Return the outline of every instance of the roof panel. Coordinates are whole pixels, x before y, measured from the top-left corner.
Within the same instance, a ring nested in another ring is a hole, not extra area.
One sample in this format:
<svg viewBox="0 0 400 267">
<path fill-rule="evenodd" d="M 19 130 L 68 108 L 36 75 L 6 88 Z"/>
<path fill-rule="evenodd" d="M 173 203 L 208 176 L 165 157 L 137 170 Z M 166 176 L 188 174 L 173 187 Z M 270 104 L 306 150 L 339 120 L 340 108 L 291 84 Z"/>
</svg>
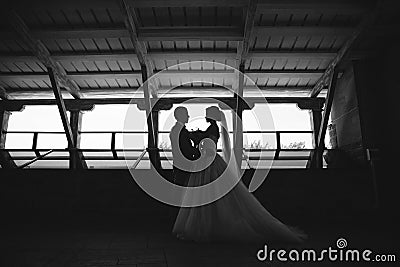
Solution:
<svg viewBox="0 0 400 267">
<path fill-rule="evenodd" d="M 280 49 L 284 49 L 289 50 L 293 48 L 295 43 L 297 39 L 297 37 L 291 36 L 285 36 L 283 39 L 282 43 L 280 47 Z"/>
<path fill-rule="evenodd" d="M 297 86 L 299 82 L 300 78 L 292 78 L 288 81 L 287 86 L 292 87 Z"/>
<path fill-rule="evenodd" d="M 307 44 L 310 39 L 310 37 L 306 36 L 299 36 L 299 38 L 298 36 L 294 45 L 293 49 L 300 50 L 304 50 L 306 48 Z"/>
<path fill-rule="evenodd" d="M 94 71 L 99 71 L 98 67 L 96 66 L 95 62 L 91 61 L 85 61 L 81 63 L 88 69 L 88 71 L 96 72 Z"/>
<path fill-rule="evenodd" d="M 64 52 L 68 52 L 73 51 L 73 49 L 71 45 L 69 44 L 68 40 L 64 39 L 57 39 L 59 40 L 55 40 L 55 41 L 60 49 Z"/>
<path fill-rule="evenodd" d="M 49 26 L 53 25 L 54 21 L 52 19 L 49 15 L 48 11 L 43 9 L 34 9 L 36 10 L 32 10 L 32 11 L 36 16 L 40 22 L 40 25 Z M 23 10 L 20 12 L 30 12 L 27 10 Z M 29 24 L 28 26 L 30 26 Z"/>
<path fill-rule="evenodd" d="M 214 48 L 214 46 L 215 42 L 213 41 L 208 41 L 204 40 L 201 42 L 202 50 L 213 50 Z"/>
<path fill-rule="evenodd" d="M 299 60 L 298 58 L 289 58 L 289 60 L 288 58 L 284 67 L 285 70 L 292 70 L 296 69 L 296 68 L 298 64 Z"/>
<path fill-rule="evenodd" d="M 232 24 L 230 14 L 230 8 L 222 7 L 217 7 L 216 10 L 216 17 L 217 15 L 216 25 L 221 26 L 229 26 Z"/>
<path fill-rule="evenodd" d="M 299 12 L 301 13 L 297 13 L 291 14 L 290 23 L 289 25 L 292 26 L 303 26 L 303 25 L 305 21 L 308 17 L 308 14 L 305 12 Z"/>
<path fill-rule="evenodd" d="M 118 82 L 118 87 L 122 87 L 121 88 L 125 87 L 129 87 L 129 86 L 126 80 L 124 79 L 116 79 L 117 84 Z"/>
<path fill-rule="evenodd" d="M 111 50 L 115 50 L 119 51 L 123 50 L 122 44 L 121 43 L 119 39 L 120 38 L 107 38 L 106 40 L 108 44 L 111 49 Z"/>
<path fill-rule="evenodd" d="M 84 72 L 88 71 L 86 67 L 84 66 L 82 62 L 76 61 L 70 63 L 75 67 L 75 69 L 79 72 Z"/>
<path fill-rule="evenodd" d="M 111 60 L 110 60 L 106 62 L 109 67 L 111 71 L 119 71 L 121 70 L 117 61 Z"/>
<path fill-rule="evenodd" d="M 108 7 L 107 12 L 110 17 L 110 19 L 114 24 L 118 24 L 122 25 L 124 24 L 124 20 L 123 17 L 119 8 L 109 8 Z M 136 13 L 137 14 L 138 14 L 137 9 L 135 9 Z M 142 26 L 144 25 L 140 25 L 138 26 Z"/>
<path fill-rule="evenodd" d="M 258 26 L 273 26 L 275 23 L 275 19 L 276 21 L 277 14 L 274 14 L 269 13 L 265 14 L 261 14 L 259 20 L 257 20 L 255 25 Z"/>
<path fill-rule="evenodd" d="M 307 44 L 306 48 L 311 50 L 315 50 L 318 49 L 323 39 L 323 37 L 321 36 L 311 36 L 311 37 Z"/>
<path fill-rule="evenodd" d="M 30 67 L 28 66 L 23 62 L 16 62 L 14 63 L 21 71 L 26 72 L 32 72 L 32 69 L 28 68 Z"/>
<path fill-rule="evenodd" d="M 322 18 L 322 14 L 318 12 L 311 12 L 313 13 L 309 13 L 305 15 L 303 26 L 316 26 L 320 25 L 320 22 Z"/>
<path fill-rule="evenodd" d="M 268 50 L 269 49 L 276 50 L 280 49 L 282 43 L 284 38 L 283 36 L 271 36 L 271 37 L 267 45 Z"/>
<path fill-rule="evenodd" d="M 80 9 L 76 11 L 79 13 L 79 14 L 85 25 L 90 26 L 96 25 L 97 24 L 97 20 L 96 17 L 95 17 L 92 9 Z"/>
<path fill-rule="evenodd" d="M 126 37 L 122 37 L 121 36 L 120 41 L 122 45 L 125 50 L 133 50 L 134 48 L 131 40 L 129 39 L 131 38 Z"/>
<path fill-rule="evenodd" d="M 201 7 L 201 26 L 213 26 L 217 24 L 216 9 L 216 7 Z"/>
<path fill-rule="evenodd" d="M 30 61 L 26 61 L 25 63 L 27 64 L 32 71 L 37 72 L 41 72 L 45 71 L 44 67 L 43 69 L 40 63 L 39 65 L 38 62 Z"/>
<path fill-rule="evenodd" d="M 130 62 L 127 60 L 119 60 L 118 63 L 122 71 L 128 71 L 132 70 L 132 68 Z"/>
<path fill-rule="evenodd" d="M 170 15 L 173 27 L 174 26 L 185 26 L 186 24 L 186 17 L 184 12 L 184 8 L 180 7 L 172 7 L 170 8 L 169 9 Z"/>
<path fill-rule="evenodd" d="M 3 62 L 0 62 L 0 72 L 9 72 L 10 70 L 5 66 Z"/>
<path fill-rule="evenodd" d="M 287 62 L 287 59 L 278 59 L 276 60 L 275 61 L 273 67 L 274 70 L 283 70 Z"/>
<path fill-rule="evenodd" d="M 160 7 L 162 8 L 153 8 L 154 16 L 156 25 L 165 27 L 168 26 L 172 26 L 172 19 L 169 13 L 169 9 L 165 7 Z"/>
<path fill-rule="evenodd" d="M 287 86 L 290 79 L 288 78 L 282 78 L 277 82 L 277 86 L 281 86 L 283 87 Z"/>
<path fill-rule="evenodd" d="M 162 41 L 161 44 L 163 50 L 174 50 L 175 46 L 174 45 L 174 41 Z"/>
<path fill-rule="evenodd" d="M 70 24 L 69 22 L 64 15 L 64 13 L 60 10 L 48 10 L 48 14 L 51 18 L 53 21 L 55 25 L 60 26 L 70 26 Z"/>
<path fill-rule="evenodd" d="M 81 39 L 68 39 L 69 43 L 74 51 L 85 51 L 85 48 L 80 40 Z"/>
<path fill-rule="evenodd" d="M 157 26 L 157 21 L 154 15 L 154 9 L 152 8 L 138 8 L 137 10 L 137 14 L 142 24 L 142 26 L 147 27 L 153 26 Z"/>
<path fill-rule="evenodd" d="M 104 8 L 97 8 L 95 7 L 92 9 L 93 15 L 96 19 L 97 22 L 102 25 L 111 25 L 112 23 L 112 21 L 108 13 L 108 10 Z"/>
<path fill-rule="evenodd" d="M 85 49 L 85 50 L 90 51 L 98 51 L 97 47 L 93 39 L 81 39 L 81 43 L 84 45 Z"/>
<path fill-rule="evenodd" d="M 106 82 L 110 88 L 115 88 L 119 86 L 116 80 L 117 79 L 105 79 Z"/>
<path fill-rule="evenodd" d="M 107 51 L 111 50 L 109 45 L 106 39 L 104 38 L 97 38 L 93 39 L 93 40 L 100 51 Z"/>
<path fill-rule="evenodd" d="M 186 7 L 186 13 L 187 25 L 190 26 L 200 26 L 200 8 L 198 7 Z"/>
<path fill-rule="evenodd" d="M 78 10 L 74 9 L 70 8 L 71 9 L 63 9 L 63 13 L 64 13 L 66 18 L 71 25 L 75 26 L 83 24 L 84 22 L 81 17 L 81 15 L 76 11 Z"/>
<path fill-rule="evenodd" d="M 191 50 L 200 50 L 200 41 L 188 41 L 190 51 Z"/>
<path fill-rule="evenodd" d="M 335 41 L 336 37 L 334 36 L 324 36 L 319 46 L 319 49 L 324 50 L 330 50 L 332 47 Z"/>
<path fill-rule="evenodd" d="M 61 50 L 56 41 L 54 40 L 48 39 L 44 39 L 46 40 L 42 40 L 42 42 L 51 53 L 58 52 L 62 51 Z"/>
<path fill-rule="evenodd" d="M 175 41 L 175 46 L 177 50 L 187 50 L 188 46 L 188 42 L 186 41 Z"/>
</svg>

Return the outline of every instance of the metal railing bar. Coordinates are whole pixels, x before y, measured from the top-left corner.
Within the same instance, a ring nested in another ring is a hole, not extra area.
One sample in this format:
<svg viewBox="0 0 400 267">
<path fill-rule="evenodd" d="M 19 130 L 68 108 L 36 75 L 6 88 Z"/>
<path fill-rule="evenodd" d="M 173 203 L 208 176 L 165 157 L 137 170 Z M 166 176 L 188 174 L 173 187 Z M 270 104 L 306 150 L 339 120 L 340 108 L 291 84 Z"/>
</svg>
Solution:
<svg viewBox="0 0 400 267">
<path fill-rule="evenodd" d="M 244 148 L 242 151 L 242 160 L 244 157 L 245 162 L 246 160 L 247 166 L 250 168 L 248 169 L 253 169 L 250 164 L 249 162 L 249 158 L 247 155 L 246 156 L 244 152 L 245 152 Z"/>
<path fill-rule="evenodd" d="M 38 156 L 31 160 L 25 163 L 18 167 L 18 168 L 22 169 L 28 166 L 41 159 L 42 159 L 54 151 L 52 150 L 50 150 L 45 153 L 39 156 Z"/>
<path fill-rule="evenodd" d="M 140 162 L 143 158 L 147 151 L 147 149 L 144 149 L 140 156 L 138 158 L 134 163 L 131 168 L 132 169 L 134 170 L 138 166 Z"/>
<path fill-rule="evenodd" d="M 310 158 L 306 156 L 293 157 L 295 156 L 289 157 L 281 157 L 277 159 L 276 159 L 272 156 L 270 157 L 250 157 L 244 158 L 243 156 L 242 160 L 251 161 L 258 160 L 256 161 L 263 160 L 276 160 L 280 161 L 297 160 L 307 160 Z M 129 157 L 119 158 L 121 157 L 116 158 L 111 155 L 109 156 L 85 156 L 85 160 L 136 160 L 139 158 L 137 157 Z M 48 156 L 44 158 L 38 158 L 41 160 L 69 160 L 69 156 Z M 30 159 L 30 157 L 24 156 L 14 156 L 13 159 L 16 160 L 26 160 Z M 160 160 L 171 160 L 172 162 L 173 158 L 171 157 L 160 157 Z M 149 160 L 149 158 L 147 157 L 142 157 L 142 160 Z"/>
<path fill-rule="evenodd" d="M 111 133 L 120 134 L 126 133 L 129 134 L 146 134 L 149 132 L 145 131 L 78 131 L 78 133 L 83 134 L 113 134 Z M 12 131 L 5 130 L 1 131 L 4 133 L 21 134 L 31 134 L 35 133 L 42 134 L 65 134 L 65 132 L 55 131 Z M 292 131 L 243 131 L 243 133 L 265 133 L 274 134 L 278 132 L 282 134 L 297 133 L 313 133 L 313 131 L 305 130 L 294 130 Z M 158 133 L 170 133 L 170 131 L 158 131 Z M 229 133 L 233 133 L 235 131 L 229 131 Z"/>
<path fill-rule="evenodd" d="M 134 149 L 115 149 L 113 150 L 109 148 L 99 149 L 91 149 L 79 148 L 81 149 L 76 149 L 77 151 L 90 153 L 99 152 L 110 152 L 114 151 L 119 152 L 140 152 L 144 150 L 142 148 Z M 43 151 L 47 151 L 51 148 L 38 148 L 34 149 L 28 148 L 6 148 L 4 149 L 0 149 L 0 151 L 17 152 L 28 152 Z M 274 152 L 278 149 L 268 149 L 248 148 L 244 148 L 244 151 L 249 152 Z M 308 148 L 304 149 L 280 149 L 280 152 L 308 152 L 313 151 L 316 149 Z M 58 149 L 51 149 L 55 152 L 67 152 L 70 150 L 67 148 L 62 148 Z M 172 150 L 170 149 L 159 149 L 160 152 L 172 152 Z M 222 150 L 218 148 L 217 152 L 222 152 Z M 329 151 L 334 149 L 326 149 L 323 151 Z"/>
</svg>

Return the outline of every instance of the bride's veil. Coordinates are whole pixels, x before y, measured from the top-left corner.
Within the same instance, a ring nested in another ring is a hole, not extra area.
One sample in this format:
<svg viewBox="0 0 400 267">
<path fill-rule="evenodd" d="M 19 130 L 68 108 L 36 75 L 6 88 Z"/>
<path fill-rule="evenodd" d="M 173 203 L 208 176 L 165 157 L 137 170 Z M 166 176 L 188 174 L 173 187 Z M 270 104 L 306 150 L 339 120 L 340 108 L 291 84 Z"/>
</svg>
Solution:
<svg viewBox="0 0 400 267">
<path fill-rule="evenodd" d="M 226 117 L 223 111 L 220 111 L 221 115 L 221 128 L 222 136 L 221 140 L 222 152 L 223 153 L 222 157 L 226 163 L 227 163 L 230 170 L 236 176 L 234 177 L 240 176 L 240 169 L 236 162 L 235 155 L 231 145 L 228 129 Z"/>
<path fill-rule="evenodd" d="M 228 163 L 231 155 L 232 155 L 231 147 L 229 137 L 227 122 L 224 112 L 220 111 L 221 117 L 221 124 L 222 138 L 221 142 L 223 155 L 222 156 L 225 162 Z"/>
</svg>

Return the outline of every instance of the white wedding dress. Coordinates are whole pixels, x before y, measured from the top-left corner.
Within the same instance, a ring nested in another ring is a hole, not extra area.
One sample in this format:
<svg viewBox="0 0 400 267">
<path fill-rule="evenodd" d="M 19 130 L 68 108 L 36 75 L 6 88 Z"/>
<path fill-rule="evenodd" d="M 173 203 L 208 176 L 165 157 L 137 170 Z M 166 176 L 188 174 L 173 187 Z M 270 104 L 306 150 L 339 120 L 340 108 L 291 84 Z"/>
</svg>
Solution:
<svg viewBox="0 0 400 267">
<path fill-rule="evenodd" d="M 304 233 L 291 227 L 287 226 L 271 215 L 259 202 L 240 180 L 229 193 L 221 198 L 207 205 L 196 207 L 184 207 L 180 209 L 173 228 L 173 233 L 180 239 L 199 241 L 227 241 L 231 240 L 247 242 L 264 242 L 268 241 L 291 242 L 298 243 L 303 241 L 307 237 Z M 188 179 L 188 187 L 196 187 L 210 183 L 219 177 L 227 167 L 227 163 L 218 153 L 212 163 L 205 169 L 199 172 L 192 173 Z M 217 125 L 211 125 L 206 132 L 208 137 L 215 141 L 210 144 L 209 140 L 200 144 L 202 147 L 201 152 L 211 148 L 216 149 L 216 144 L 219 137 L 219 130 Z M 229 140 L 225 131 L 223 131 L 224 146 Z M 224 147 L 223 152 L 230 151 L 229 147 Z M 239 175 L 233 172 L 229 175 Z M 222 123 L 227 123 L 223 118 Z"/>
</svg>

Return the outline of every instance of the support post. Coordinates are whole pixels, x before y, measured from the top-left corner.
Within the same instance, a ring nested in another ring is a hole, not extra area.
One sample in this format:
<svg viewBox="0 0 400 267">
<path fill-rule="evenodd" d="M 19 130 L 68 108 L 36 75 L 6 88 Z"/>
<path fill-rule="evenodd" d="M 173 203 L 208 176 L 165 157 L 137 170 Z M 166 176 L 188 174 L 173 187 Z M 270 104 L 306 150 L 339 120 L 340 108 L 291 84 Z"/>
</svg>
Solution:
<svg viewBox="0 0 400 267">
<path fill-rule="evenodd" d="M 323 163 L 322 159 L 324 148 L 325 147 L 324 140 L 327 128 L 327 126 L 331 110 L 335 91 L 338 77 L 338 71 L 336 67 L 333 72 L 331 80 L 329 85 L 328 92 L 325 102 L 324 109 L 322 114 L 322 118 L 318 133 L 318 136 L 316 142 L 315 155 L 313 160 L 317 168 L 321 168 L 323 167 Z"/>
<path fill-rule="evenodd" d="M 0 127 L 1 125 L 0 134 L 0 149 L 5 149 L 6 137 L 6 133 L 8 125 L 9 118 L 11 114 L 11 112 L 4 109 L 0 107 Z M 12 168 L 17 168 L 17 166 L 13 160 L 9 152 L 8 151 L 0 150 L 0 163 L 3 169 Z"/>
<path fill-rule="evenodd" d="M 62 96 L 61 91 L 55 77 L 55 75 L 52 69 L 51 68 L 47 68 L 49 75 L 53 91 L 55 96 L 56 102 L 60 115 L 64 129 L 68 143 L 68 148 L 72 148 L 75 146 L 73 138 L 72 131 L 70 125 L 68 121 L 65 104 Z"/>
<path fill-rule="evenodd" d="M 236 56 L 236 66 L 239 71 L 237 86 L 237 90 L 235 95 L 236 99 L 236 106 L 235 110 L 237 115 L 237 119 L 234 119 L 233 123 L 234 131 L 234 137 L 233 139 L 235 156 L 238 167 L 241 168 L 242 164 L 243 148 L 243 126 L 242 122 L 243 104 L 243 96 L 245 63 L 247 58 L 248 58 L 250 46 L 250 39 L 253 31 L 256 14 L 256 9 L 258 0 L 249 0 L 248 3 L 245 14 L 243 28 L 243 38 L 238 44 Z"/>
<path fill-rule="evenodd" d="M 71 152 L 70 163 L 70 168 L 73 169 L 87 169 L 87 165 L 82 152 L 78 150 L 80 147 L 80 140 L 81 136 L 80 134 L 82 122 L 82 114 L 83 114 L 81 110 L 73 109 L 71 110 L 70 111 L 70 124 L 72 133 L 72 137 L 74 142 L 75 147 L 74 148 Z"/>
<path fill-rule="evenodd" d="M 144 98 L 146 113 L 148 132 L 148 151 L 150 160 L 152 164 L 156 169 L 160 169 L 161 165 L 159 158 L 159 153 L 156 141 L 157 141 L 156 135 L 158 134 L 157 127 L 158 129 L 158 113 L 152 110 L 149 88 L 149 83 L 146 83 L 148 76 L 146 65 L 141 65 L 143 85 Z"/>
<path fill-rule="evenodd" d="M 311 109 L 310 112 L 311 125 L 313 133 L 313 138 L 312 140 L 313 144 L 313 148 L 316 149 L 318 145 L 318 137 L 322 119 L 322 109 Z M 315 150 L 311 152 L 310 158 L 307 164 L 308 169 L 309 168 L 315 168 L 322 165 L 322 155 L 317 153 L 315 153 Z M 315 156 L 316 157 L 315 160 L 313 160 Z"/>
<path fill-rule="evenodd" d="M 235 120 L 234 118 L 233 124 L 234 128 L 234 148 L 237 165 L 241 168 L 243 149 L 243 126 L 242 122 L 243 108 L 243 100 L 244 74 L 244 63 L 239 65 L 238 86 L 237 91 L 235 95 L 236 99 L 236 112 L 237 116 Z"/>
<path fill-rule="evenodd" d="M 48 72 L 55 97 L 58 108 L 68 143 L 68 147 L 70 152 L 70 164 L 69 162 L 70 169 L 87 168 L 86 164 L 82 162 L 83 155 L 80 153 L 78 151 L 77 141 L 79 141 L 79 134 L 80 120 L 81 120 L 79 111 L 72 111 L 70 115 L 71 115 L 71 120 L 69 123 L 65 104 L 59 86 L 56 80 L 55 75 L 52 69 L 48 67 Z"/>
</svg>

